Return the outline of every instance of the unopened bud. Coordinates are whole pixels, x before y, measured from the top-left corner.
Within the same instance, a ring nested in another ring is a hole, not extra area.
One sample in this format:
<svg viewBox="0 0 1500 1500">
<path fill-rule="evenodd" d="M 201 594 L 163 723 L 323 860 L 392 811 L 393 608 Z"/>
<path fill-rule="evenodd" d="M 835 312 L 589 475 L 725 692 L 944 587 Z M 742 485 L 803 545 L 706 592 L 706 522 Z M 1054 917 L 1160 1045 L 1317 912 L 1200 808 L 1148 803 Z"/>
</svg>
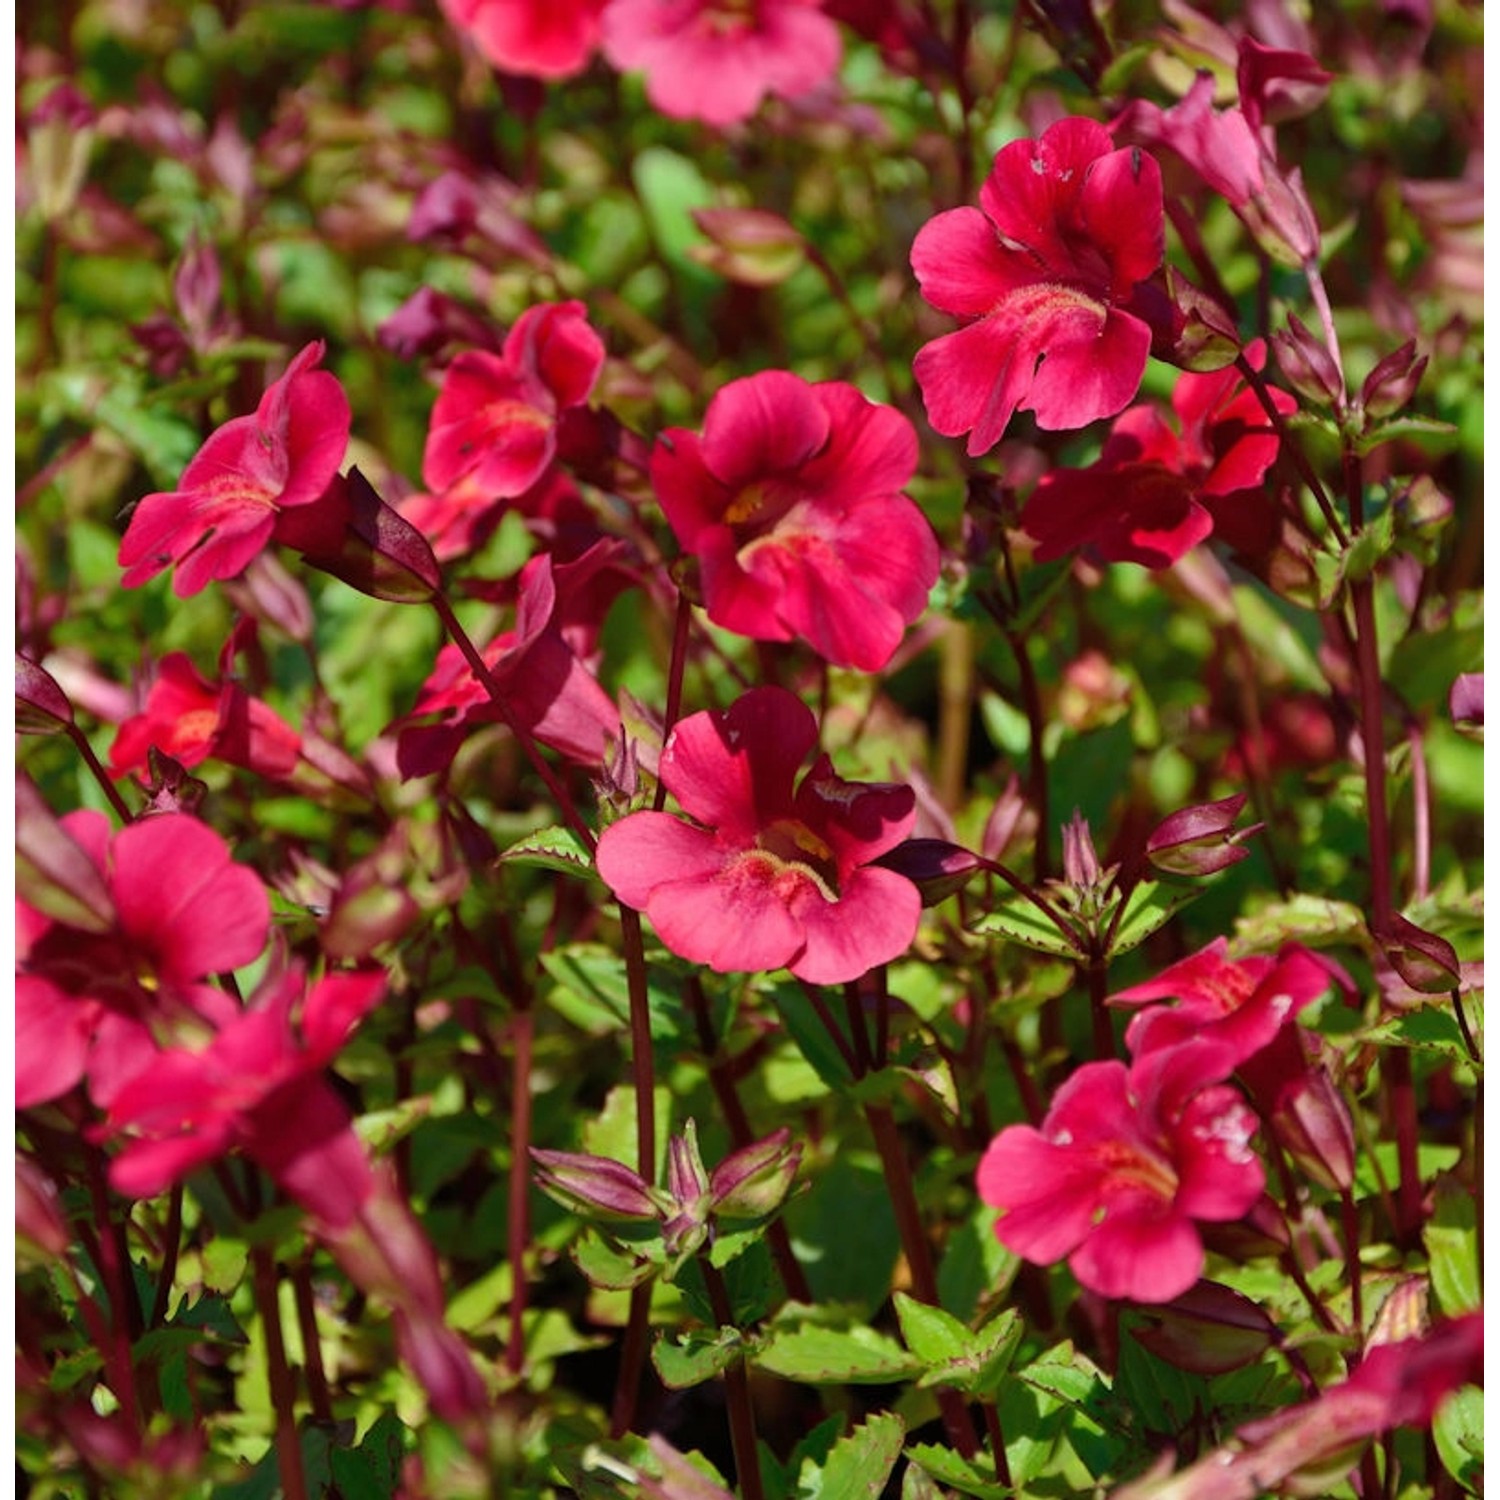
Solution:
<svg viewBox="0 0 1500 1500">
<path fill-rule="evenodd" d="M 715 1215 L 733 1219 L 758 1219 L 775 1212 L 785 1200 L 795 1179 L 802 1155 L 801 1143 L 792 1143 L 789 1130 L 782 1128 L 771 1135 L 733 1153 L 714 1169 L 709 1185 Z"/>
<path fill-rule="evenodd" d="M 1315 404 L 1340 408 L 1344 397 L 1343 380 L 1338 367 L 1324 343 L 1293 314 L 1288 314 L 1288 330 L 1274 333 L 1271 340 L 1283 373 L 1299 394 Z"/>
<path fill-rule="evenodd" d="M 1482 729 L 1484 722 L 1484 673 L 1462 673 L 1455 680 L 1449 694 L 1449 710 L 1455 725 Z"/>
<path fill-rule="evenodd" d="M 24 734 L 49 734 L 64 731 L 74 722 L 72 706 L 59 684 L 45 669 L 16 652 L 15 660 L 15 731 Z"/>
<path fill-rule="evenodd" d="M 1407 406 L 1414 396 L 1428 362 L 1426 356 L 1417 356 L 1415 340 L 1409 340 L 1377 363 L 1366 378 L 1361 388 L 1359 403 L 1368 419 L 1377 421 L 1390 417 Z"/>
<path fill-rule="evenodd" d="M 530 1154 L 537 1167 L 536 1180 L 538 1186 L 565 1207 L 586 1217 L 625 1221 L 654 1221 L 661 1217 L 658 1202 L 640 1175 L 613 1159 L 585 1154 L 533 1148 Z"/>
<path fill-rule="evenodd" d="M 1153 351 L 1180 369 L 1195 372 L 1212 372 L 1234 363 L 1242 348 L 1238 328 L 1233 318 L 1218 301 L 1191 283 L 1172 267 L 1167 266 L 1168 293 L 1175 313 L 1171 346 L 1161 350 L 1153 343 Z"/>
<path fill-rule="evenodd" d="M 1248 800 L 1246 794 L 1240 793 L 1224 799 L 1179 810 L 1160 823 L 1147 839 L 1146 849 L 1148 860 L 1161 871 L 1186 876 L 1205 876 L 1219 871 L 1247 857 L 1249 852 L 1243 845 L 1244 840 L 1265 826 L 1260 822 L 1238 831 L 1232 826 Z"/>
<path fill-rule="evenodd" d="M 1094 889 L 1100 881 L 1101 869 L 1088 824 L 1079 810 L 1075 810 L 1073 818 L 1062 830 L 1064 880 L 1080 892 Z"/>
<path fill-rule="evenodd" d="M 1384 943 L 1386 958 L 1409 987 L 1421 993 L 1447 994 L 1462 983 L 1460 960 L 1452 945 L 1439 935 L 1422 928 L 1397 913 L 1392 919 L 1392 925 Z"/>
<path fill-rule="evenodd" d="M 966 849 L 941 838 L 910 839 L 876 859 L 873 863 L 903 876 L 918 887 L 924 907 L 934 906 L 959 890 L 977 873 L 985 867 L 985 862 Z"/>
<path fill-rule="evenodd" d="M 1352 1185 L 1355 1162 L 1353 1127 L 1348 1107 L 1323 1066 L 1317 1063 L 1281 1091 L 1271 1117 L 1271 1125 L 1284 1149 L 1312 1179 L 1333 1191 L 1344 1192 Z"/>
<path fill-rule="evenodd" d="M 1280 1338 L 1276 1325 L 1257 1303 L 1224 1285 L 1203 1279 L 1170 1303 L 1141 1310 L 1145 1321 L 1131 1328 L 1134 1337 L 1153 1354 L 1182 1369 L 1202 1375 L 1218 1375 L 1251 1363 Z"/>
<path fill-rule="evenodd" d="M 805 243 L 801 234 L 781 216 L 763 210 L 735 208 L 694 210 L 692 218 L 709 243 L 688 248 L 690 257 L 729 280 L 748 286 L 767 287 L 781 283 L 803 264 Z"/>
</svg>

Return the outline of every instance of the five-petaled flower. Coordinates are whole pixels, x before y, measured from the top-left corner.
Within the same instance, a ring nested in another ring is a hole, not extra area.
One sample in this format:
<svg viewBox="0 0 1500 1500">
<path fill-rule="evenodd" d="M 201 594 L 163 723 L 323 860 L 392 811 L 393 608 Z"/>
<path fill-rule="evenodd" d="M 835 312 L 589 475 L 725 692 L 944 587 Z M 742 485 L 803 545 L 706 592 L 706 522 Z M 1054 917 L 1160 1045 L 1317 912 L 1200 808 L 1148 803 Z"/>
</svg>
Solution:
<svg viewBox="0 0 1500 1500">
<path fill-rule="evenodd" d="M 140 585 L 175 563 L 174 592 L 183 597 L 196 593 L 212 580 L 236 577 L 273 538 L 281 512 L 315 503 L 336 475 L 347 448 L 352 414 L 345 392 L 334 374 L 317 369 L 325 348 L 319 340 L 305 347 L 265 392 L 255 414 L 234 418 L 215 430 L 187 467 L 174 491 L 147 495 L 136 505 L 117 553 L 125 587 Z"/>
<path fill-rule="evenodd" d="M 938 572 L 939 554 L 933 531 L 914 502 L 900 492 L 916 470 L 917 442 L 911 424 L 896 410 L 870 402 L 852 386 L 838 381 L 811 385 L 786 371 L 769 371 L 726 384 L 709 403 L 702 434 L 672 428 L 657 442 L 650 471 L 659 501 L 682 546 L 698 557 L 707 615 L 722 627 L 759 640 L 804 639 L 830 662 L 873 672 L 889 661 L 905 630 L 922 612 Z"/>
<path fill-rule="evenodd" d="M 604 55 L 617 70 L 645 72 L 647 98 L 656 109 L 673 118 L 699 120 L 716 127 L 749 119 L 767 94 L 793 100 L 822 84 L 837 68 L 842 47 L 835 23 L 821 11 L 821 0 L 613 0 L 603 16 Z"/>
<path fill-rule="evenodd" d="M 1053 468 L 1043 475 L 1022 512 L 1022 526 L 1038 540 L 1037 561 L 1050 560 L 1085 545 L 1106 561 L 1129 561 L 1153 568 L 1169 566 L 1215 531 L 1250 552 L 1269 542 L 1280 526 L 1280 512 L 1265 493 L 1263 482 L 1279 451 L 1279 437 L 1257 398 L 1232 368 L 1205 374 L 1182 373 L 1172 394 L 1175 428 L 1152 403 L 1132 407 L 1116 419 L 1097 462 L 1084 469 Z M 1294 397 L 1272 387 L 1268 395 L 1282 416 L 1296 409 Z M 1245 353 L 1256 369 L 1264 362 L 1264 345 L 1257 341 Z"/>
<path fill-rule="evenodd" d="M 233 863 L 228 846 L 212 829 L 185 814 L 161 814 L 111 833 L 103 814 L 81 809 L 55 825 L 49 862 L 79 905 L 73 920 L 53 919 L 24 902 L 18 902 L 21 960 L 16 992 L 16 1104 L 21 1108 L 57 1098 L 86 1076 L 91 1097 L 102 1105 L 157 1054 L 160 1037 L 182 1032 L 203 1034 L 239 1009 L 223 991 L 203 982 L 210 974 L 232 971 L 256 958 L 266 945 L 270 920 L 269 898 L 255 873 Z"/>
<path fill-rule="evenodd" d="M 911 263 L 927 302 L 966 321 L 967 325 L 924 346 L 913 365 L 933 428 L 950 437 L 969 432 L 968 453 L 978 456 L 997 444 L 1016 409 L 1032 411 L 1042 429 L 1074 429 L 1120 412 L 1137 393 L 1160 314 L 1148 281 L 1161 265 L 1165 243 L 1161 175 L 1155 159 L 1137 149 L 1117 149 L 1102 124 L 1072 116 L 1056 122 L 1039 140 L 1018 140 L 1002 148 L 980 193 L 980 209 L 962 207 L 941 213 L 924 225 L 912 246 Z"/>
<path fill-rule="evenodd" d="M 1205 1251 L 1195 1221 L 1220 1222 L 1242 1218 L 1262 1195 L 1265 1173 L 1249 1145 L 1259 1120 L 1235 1089 L 1223 1083 L 1236 1061 L 1231 1046 L 1198 1040 L 1148 1053 L 1128 1066 L 1118 1059 L 1084 1064 L 1058 1090 L 1041 1128 L 1012 1125 L 995 1137 L 978 1165 L 977 1184 L 981 1199 L 1002 1211 L 995 1230 L 1002 1244 L 1029 1260 L 1047 1264 L 1065 1257 L 1080 1284 L 1104 1296 L 1146 1302 L 1167 1302 L 1189 1289 L 1202 1273 Z"/>
<path fill-rule="evenodd" d="M 423 462 L 423 481 L 432 492 L 443 492 L 465 479 L 496 497 L 520 497 L 543 477 L 556 454 L 560 416 L 586 403 L 603 367 L 605 351 L 601 338 L 588 323 L 583 303 L 569 302 L 531 307 L 513 325 L 499 354 L 484 350 L 468 350 L 450 363 L 432 413 Z"/>
<path fill-rule="evenodd" d="M 606 829 L 599 842 L 596 867 L 619 900 L 646 913 L 668 949 L 720 972 L 788 969 L 816 985 L 849 981 L 903 953 L 917 933 L 921 896 L 909 879 L 870 863 L 907 837 L 915 820 L 915 796 L 907 786 L 850 783 L 836 776 L 826 755 L 795 785 L 796 771 L 818 739 L 812 712 L 786 689 L 762 686 L 745 694 L 727 711 L 695 713 L 675 726 L 660 757 L 660 776 L 692 823 L 665 812 L 636 811 Z"/>
</svg>

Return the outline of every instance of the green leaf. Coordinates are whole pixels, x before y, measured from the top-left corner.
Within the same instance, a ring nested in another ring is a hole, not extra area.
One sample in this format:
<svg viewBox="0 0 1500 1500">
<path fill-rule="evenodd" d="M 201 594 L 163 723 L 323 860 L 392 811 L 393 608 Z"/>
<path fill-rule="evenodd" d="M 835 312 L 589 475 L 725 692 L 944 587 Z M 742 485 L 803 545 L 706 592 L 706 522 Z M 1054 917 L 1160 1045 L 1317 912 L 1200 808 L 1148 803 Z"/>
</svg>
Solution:
<svg viewBox="0 0 1500 1500">
<path fill-rule="evenodd" d="M 448 1303 L 445 1319 L 449 1326 L 461 1332 L 479 1332 L 502 1306 L 510 1301 L 513 1290 L 512 1266 L 503 1260 L 489 1272 L 464 1287 Z"/>
<path fill-rule="evenodd" d="M 789 986 L 777 986 L 772 992 L 772 999 L 787 1030 L 805 1059 L 823 1081 L 836 1091 L 845 1093 L 851 1085 L 853 1077 L 837 1045 L 804 992 Z"/>
<path fill-rule="evenodd" d="M 1482 1300 L 1474 1199 L 1462 1185 L 1448 1178 L 1439 1181 L 1434 1215 L 1423 1229 L 1423 1240 L 1429 1256 L 1432 1287 L 1442 1314 L 1450 1318 L 1482 1309 Z"/>
<path fill-rule="evenodd" d="M 593 873 L 593 861 L 577 833 L 566 827 L 554 825 L 537 830 L 508 847 L 499 856 L 499 861 L 549 869 L 559 873 L 588 874 Z"/>
<path fill-rule="evenodd" d="M 677 1338 L 661 1337 L 657 1339 L 652 1348 L 652 1361 L 664 1385 L 675 1390 L 687 1389 L 717 1376 L 743 1355 L 746 1343 L 737 1328 L 721 1328 L 712 1334 L 695 1329 Z"/>
<path fill-rule="evenodd" d="M 1286 900 L 1269 902 L 1236 921 L 1235 948 L 1253 953 L 1273 951 L 1284 942 L 1294 939 L 1315 947 L 1350 944 L 1364 949 L 1369 942 L 1363 911 L 1351 903 L 1299 892 Z"/>
<path fill-rule="evenodd" d="M 941 1484 L 982 1500 L 1006 1500 L 1013 1492 L 997 1482 L 992 1463 L 986 1454 L 977 1455 L 973 1461 L 966 1460 L 952 1450 L 935 1444 L 919 1444 L 908 1449 L 908 1456 L 912 1463 Z"/>
<path fill-rule="evenodd" d="M 1383 444 L 1403 439 L 1414 439 L 1422 442 L 1422 447 L 1431 454 L 1440 454 L 1451 451 L 1456 445 L 1457 427 L 1450 423 L 1433 418 L 1417 416 L 1402 416 L 1374 425 L 1354 440 L 1354 448 L 1362 457 Z"/>
<path fill-rule="evenodd" d="M 896 1291 L 893 1300 L 904 1341 L 911 1352 L 930 1366 L 956 1359 L 969 1351 L 974 1337 L 961 1321 L 940 1308 L 929 1306 L 901 1291 Z"/>
<path fill-rule="evenodd" d="M 1020 895 L 1012 895 L 1002 899 L 973 925 L 971 930 L 980 935 L 999 936 L 1033 950 L 1057 956 L 1079 959 L 1085 956 L 1063 933 L 1059 927 L 1031 901 Z"/>
<path fill-rule="evenodd" d="M 1159 882 L 1143 882 L 1130 893 L 1109 950 L 1110 958 L 1130 952 L 1166 924 L 1176 912 L 1197 898 L 1202 892 L 1200 887 L 1178 887 Z"/>
<path fill-rule="evenodd" d="M 1482 1495 L 1484 1447 L 1484 1393 L 1478 1386 L 1466 1385 L 1444 1402 L 1434 1421 L 1432 1431 L 1433 1439 L 1444 1467 L 1470 1494 Z"/>
<path fill-rule="evenodd" d="M 345 1500 L 390 1500 L 397 1488 L 401 1466 L 408 1448 L 409 1431 L 394 1413 L 385 1412 L 373 1423 L 356 1449 L 334 1449 L 330 1454 L 330 1467 L 334 1483 Z"/>
<path fill-rule="evenodd" d="M 644 1253 L 625 1245 L 618 1244 L 590 1226 L 568 1249 L 575 1263 L 591 1285 L 608 1290 L 626 1290 L 641 1284 L 658 1270 L 656 1263 Z"/>
<path fill-rule="evenodd" d="M 905 1424 L 896 1413 L 886 1412 L 874 1416 L 834 1445 L 821 1469 L 815 1469 L 810 1460 L 805 1460 L 799 1473 L 796 1494 L 797 1500 L 878 1500 L 900 1454 L 905 1435 Z"/>
<path fill-rule="evenodd" d="M 911 1378 L 921 1371 L 921 1363 L 893 1339 L 861 1324 L 844 1328 L 805 1325 L 772 1327 L 763 1347 L 754 1355 L 753 1364 L 769 1373 L 811 1384 L 888 1384 Z"/>
<path fill-rule="evenodd" d="M 963 1354 L 928 1372 L 917 1382 L 922 1387 L 940 1385 L 951 1386 L 976 1399 L 992 1398 L 998 1391 L 1009 1370 L 1024 1330 L 1022 1319 L 1016 1309 L 1007 1309 L 992 1320 L 977 1334 L 970 1334 L 970 1346 Z"/>
<path fill-rule="evenodd" d="M 1020 1258 L 1001 1244 L 993 1229 L 998 1213 L 987 1205 L 978 1204 L 971 1216 L 950 1233 L 938 1271 L 938 1290 L 942 1304 L 962 1319 L 972 1319 L 984 1299 L 1004 1293 L 1020 1264 Z"/>
</svg>

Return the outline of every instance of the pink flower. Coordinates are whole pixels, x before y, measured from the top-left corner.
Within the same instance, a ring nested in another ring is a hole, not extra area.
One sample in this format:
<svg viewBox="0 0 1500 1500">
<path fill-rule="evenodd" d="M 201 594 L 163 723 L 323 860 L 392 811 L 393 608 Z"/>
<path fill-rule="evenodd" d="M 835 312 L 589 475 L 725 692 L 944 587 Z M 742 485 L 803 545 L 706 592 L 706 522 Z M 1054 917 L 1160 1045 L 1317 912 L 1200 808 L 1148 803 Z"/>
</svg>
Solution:
<svg viewBox="0 0 1500 1500">
<path fill-rule="evenodd" d="M 534 737 L 579 764 L 602 765 L 609 741 L 620 736 L 620 714 L 586 663 L 604 611 L 623 580 L 616 567 L 618 544 L 601 543 L 575 562 L 555 566 L 547 553 L 531 559 L 520 574 L 514 629 L 499 634 L 480 651 L 517 721 Z M 455 645 L 444 646 L 400 734 L 398 762 L 405 777 L 435 774 L 448 766 L 466 734 L 481 724 L 503 722 L 504 717 Z M 437 715 L 436 723 L 412 722 Z"/>
<path fill-rule="evenodd" d="M 492 66 L 506 73 L 552 79 L 574 76 L 584 70 L 599 39 L 599 14 L 607 0 L 440 0 L 441 7 L 454 27 L 469 36 Z"/>
<path fill-rule="evenodd" d="M 1066 1257 L 1078 1282 L 1103 1296 L 1146 1302 L 1168 1302 L 1190 1288 L 1203 1272 L 1204 1248 L 1194 1221 L 1234 1221 L 1249 1211 L 1263 1191 L 1264 1173 L 1249 1144 L 1258 1119 L 1234 1089 L 1221 1083 L 1235 1063 L 1231 1049 L 1215 1042 L 1197 1041 L 1152 1052 L 1128 1066 L 1116 1060 L 1084 1064 L 1058 1091 L 1041 1128 L 1018 1125 L 1003 1130 L 983 1154 L 976 1179 L 981 1199 L 1002 1211 L 995 1231 L 1004 1245 L 1029 1260 L 1046 1264 Z"/>
<path fill-rule="evenodd" d="M 142 584 L 175 562 L 174 592 L 181 597 L 196 593 L 212 580 L 235 577 L 271 540 L 280 511 L 315 503 L 337 473 L 347 446 L 352 418 L 348 400 L 335 375 L 316 369 L 325 349 L 320 340 L 305 347 L 264 394 L 255 414 L 230 420 L 214 432 L 185 469 L 176 491 L 145 496 L 135 508 L 117 554 L 127 588 Z"/>
<path fill-rule="evenodd" d="M 788 372 L 770 371 L 726 384 L 710 402 L 701 436 L 678 428 L 664 433 L 652 455 L 651 475 L 660 503 L 683 548 L 699 557 L 706 610 L 714 624 L 759 640 L 803 639 L 831 662 L 872 672 L 888 662 L 907 626 L 921 614 L 938 571 L 938 549 L 931 528 L 915 504 L 900 491 L 915 471 L 918 444 L 910 423 L 894 409 L 869 402 L 851 385 L 837 382 L 810 385 Z"/>
<path fill-rule="evenodd" d="M 817 741 L 817 723 L 808 708 L 785 689 L 764 686 L 744 694 L 728 711 L 695 713 L 675 726 L 661 755 L 660 776 L 692 822 L 663 812 L 637 811 L 604 830 L 596 853 L 599 873 L 621 901 L 646 913 L 672 952 L 721 972 L 788 969 L 817 985 L 845 982 L 903 954 L 916 934 L 921 896 L 908 879 L 871 863 L 907 836 L 915 821 L 915 798 L 907 786 L 850 783 L 836 776 L 826 755 L 794 786 L 797 769 Z"/>
<path fill-rule="evenodd" d="M 976 456 L 996 445 L 1016 409 L 1031 410 L 1043 429 L 1075 428 L 1121 411 L 1138 390 L 1152 340 L 1144 282 L 1157 271 L 1163 258 L 1164 212 L 1159 167 L 1139 150 L 1115 149 L 1107 130 L 1092 120 L 1074 117 L 1058 121 L 1038 140 L 1019 140 L 1002 148 L 980 193 L 981 210 L 966 206 L 939 214 L 921 229 L 912 248 L 911 262 L 925 298 L 932 306 L 966 320 L 966 326 L 923 347 L 913 365 L 933 428 L 949 437 L 971 432 L 967 452 Z"/>
<path fill-rule="evenodd" d="M 374 1186 L 370 1167 L 345 1106 L 323 1076 L 323 1070 L 346 1041 L 355 1024 L 381 997 L 386 982 L 383 972 L 357 972 L 330 974 L 307 991 L 301 970 L 296 967 L 264 984 L 249 1007 L 222 1027 L 203 1051 L 176 1049 L 160 1054 L 110 1101 L 106 1129 L 112 1136 L 128 1132 L 132 1139 L 110 1165 L 110 1182 L 119 1191 L 134 1198 L 155 1195 L 193 1170 L 237 1147 L 258 1162 L 287 1193 L 323 1222 L 335 1227 L 350 1223 Z"/>
<path fill-rule="evenodd" d="M 207 975 L 234 970 L 256 958 L 266 946 L 270 920 L 269 899 L 255 873 L 234 864 L 222 838 L 192 817 L 169 813 L 145 819 L 112 835 L 104 815 L 84 809 L 55 825 L 55 870 L 77 858 L 77 871 L 95 886 L 89 902 L 98 912 L 87 928 L 18 902 L 22 970 L 17 983 L 17 1108 L 56 1099 L 87 1075 L 91 1097 L 105 1104 L 125 1081 L 158 1054 L 157 1029 L 199 1032 L 235 1014 L 237 1008 L 224 992 L 202 982 Z"/>
<path fill-rule="evenodd" d="M 153 747 L 190 768 L 207 759 L 217 759 L 271 777 L 285 777 L 298 765 L 301 737 L 265 704 L 227 678 L 216 686 L 203 677 L 185 653 L 172 653 L 162 660 L 143 711 L 121 724 L 110 750 L 111 773 L 117 777 L 146 768 Z"/>
<path fill-rule="evenodd" d="M 557 418 L 569 408 L 585 404 L 603 366 L 604 343 L 589 324 L 581 302 L 535 306 L 521 315 L 507 336 L 501 354 L 476 349 L 459 355 L 449 366 L 433 411 L 423 462 L 423 482 L 434 492 L 444 491 L 465 479 L 496 497 L 520 496 L 539 481 L 557 453 Z"/>
<path fill-rule="evenodd" d="M 1268 1045 L 1305 1006 L 1335 986 L 1351 991 L 1352 983 L 1336 965 L 1296 943 L 1285 943 L 1275 957 L 1260 954 L 1234 961 L 1227 956 L 1227 941 L 1220 937 L 1196 953 L 1166 968 L 1152 979 L 1112 994 L 1106 1003 L 1116 1006 L 1136 1005 L 1155 1000 L 1175 1000 L 1175 1006 L 1150 1006 L 1133 1017 L 1126 1032 L 1126 1044 L 1136 1057 L 1198 1037 L 1229 1047 L 1236 1067 Z"/>
<path fill-rule="evenodd" d="M 723 126 L 750 118 L 767 94 L 789 99 L 804 95 L 829 78 L 838 67 L 842 47 L 836 25 L 820 9 L 819 0 L 612 0 L 603 17 L 604 54 L 619 71 L 644 71 L 649 102 L 665 115 Z"/>
<path fill-rule="evenodd" d="M 1175 429 L 1152 404 L 1132 407 L 1116 419 L 1099 459 L 1086 469 L 1051 469 L 1041 477 L 1022 514 L 1022 526 L 1038 540 L 1037 561 L 1047 561 L 1086 545 L 1106 561 L 1129 561 L 1153 568 L 1168 567 L 1223 524 L 1231 541 L 1249 545 L 1277 513 L 1262 484 L 1279 451 L 1279 438 L 1255 396 L 1232 368 L 1207 374 L 1181 373 L 1171 399 L 1177 422 Z M 1272 401 L 1284 415 L 1297 408 L 1293 397 L 1273 388 Z M 1264 358 L 1264 346 L 1257 342 L 1246 352 L 1258 368 Z"/>
</svg>

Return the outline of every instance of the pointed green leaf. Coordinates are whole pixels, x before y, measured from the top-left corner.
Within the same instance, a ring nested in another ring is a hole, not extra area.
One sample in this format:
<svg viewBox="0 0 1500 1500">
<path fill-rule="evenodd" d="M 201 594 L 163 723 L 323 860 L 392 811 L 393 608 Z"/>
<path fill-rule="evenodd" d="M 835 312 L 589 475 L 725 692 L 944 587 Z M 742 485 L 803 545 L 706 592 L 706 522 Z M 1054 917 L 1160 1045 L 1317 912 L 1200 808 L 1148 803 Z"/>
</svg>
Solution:
<svg viewBox="0 0 1500 1500">
<path fill-rule="evenodd" d="M 1083 956 L 1056 924 L 1032 902 L 1016 894 L 1002 900 L 973 924 L 972 930 L 979 935 L 997 936 L 1031 949 L 1056 956 L 1078 958 Z"/>
<path fill-rule="evenodd" d="M 773 1327 L 763 1348 L 752 1358 L 755 1365 L 769 1373 L 812 1384 L 888 1384 L 908 1379 L 919 1373 L 922 1364 L 892 1339 L 864 1325 L 844 1329 L 804 1325 L 799 1327 Z"/>
<path fill-rule="evenodd" d="M 593 870 L 593 861 L 575 831 L 562 826 L 549 826 L 527 835 L 498 855 L 500 862 L 540 867 L 563 873 L 588 874 Z"/>
<path fill-rule="evenodd" d="M 652 1361 L 664 1384 L 674 1390 L 687 1389 L 717 1376 L 743 1355 L 745 1344 L 739 1329 L 723 1328 L 710 1333 L 696 1329 L 678 1338 L 658 1337 L 652 1349 Z"/>
<path fill-rule="evenodd" d="M 903 1338 L 911 1352 L 930 1366 L 956 1359 L 969 1352 L 974 1337 L 963 1323 L 940 1308 L 929 1306 L 898 1290 L 893 1298 Z"/>
<path fill-rule="evenodd" d="M 900 1454 L 905 1435 L 905 1424 L 896 1413 L 887 1412 L 873 1416 L 861 1426 L 835 1444 L 821 1470 L 815 1469 L 810 1460 L 804 1461 L 796 1490 L 797 1500 L 878 1500 Z"/>
<path fill-rule="evenodd" d="M 1166 924 L 1174 914 L 1195 899 L 1201 892 L 1200 888 L 1170 886 L 1162 882 L 1142 882 L 1130 894 L 1109 950 L 1110 958 L 1130 952 Z"/>
</svg>

